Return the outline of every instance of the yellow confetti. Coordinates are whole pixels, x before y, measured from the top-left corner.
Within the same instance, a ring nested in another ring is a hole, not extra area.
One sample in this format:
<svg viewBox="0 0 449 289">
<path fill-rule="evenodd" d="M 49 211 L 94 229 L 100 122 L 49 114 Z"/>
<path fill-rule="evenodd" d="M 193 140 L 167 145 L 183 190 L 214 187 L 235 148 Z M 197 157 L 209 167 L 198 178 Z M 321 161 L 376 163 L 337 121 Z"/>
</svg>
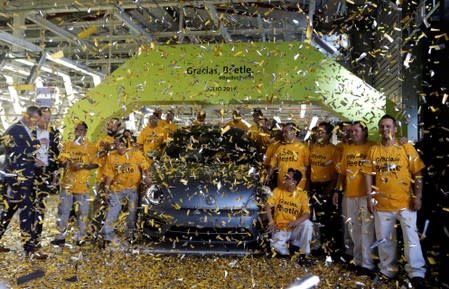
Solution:
<svg viewBox="0 0 449 289">
<path fill-rule="evenodd" d="M 89 37 L 93 34 L 97 32 L 97 27 L 95 26 L 90 26 L 90 27 L 83 31 L 78 34 L 78 36 L 80 39 L 84 39 Z"/>
<path fill-rule="evenodd" d="M 57 52 L 50 55 L 50 58 L 53 59 L 59 59 L 64 57 L 64 52 L 61 50 Z"/>
</svg>

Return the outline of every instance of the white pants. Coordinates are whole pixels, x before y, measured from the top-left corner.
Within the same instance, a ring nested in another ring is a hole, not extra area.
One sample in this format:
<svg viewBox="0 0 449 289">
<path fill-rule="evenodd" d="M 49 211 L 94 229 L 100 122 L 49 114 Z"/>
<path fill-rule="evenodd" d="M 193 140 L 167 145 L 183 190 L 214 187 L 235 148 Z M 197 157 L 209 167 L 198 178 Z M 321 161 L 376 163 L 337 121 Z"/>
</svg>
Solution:
<svg viewBox="0 0 449 289">
<path fill-rule="evenodd" d="M 372 256 L 372 250 L 370 247 L 373 243 L 375 239 L 374 236 L 375 232 L 374 227 L 374 221 L 373 217 L 369 212 L 367 208 L 367 201 L 366 197 L 343 197 L 342 202 L 342 213 L 345 219 L 344 222 L 344 228 L 351 238 L 353 245 L 353 260 L 356 266 L 360 266 L 369 269 L 374 269 L 375 267 Z"/>
<path fill-rule="evenodd" d="M 86 226 L 88 219 L 89 205 L 88 201 L 89 197 L 89 193 L 79 194 L 72 194 L 62 190 L 60 194 L 60 202 L 58 208 L 58 213 L 57 226 L 59 233 L 55 238 L 59 240 L 65 239 L 67 232 L 67 225 L 71 210 L 73 205 L 75 205 L 75 211 L 78 225 L 79 229 L 79 233 L 75 237 L 75 239 L 81 239 L 85 237 L 86 233 Z"/>
<path fill-rule="evenodd" d="M 397 260 L 397 244 L 395 226 L 397 219 L 400 223 L 404 241 L 404 251 L 407 263 L 405 269 L 408 274 L 409 278 L 418 277 L 424 278 L 426 270 L 424 269 L 425 263 L 421 249 L 420 240 L 417 231 L 416 223 L 417 213 L 418 212 L 407 209 L 402 209 L 404 210 L 389 212 L 390 211 L 379 211 L 375 213 L 375 222 L 376 236 L 378 241 L 385 241 L 379 245 L 380 272 L 389 277 L 395 277 L 398 271 Z"/>
<path fill-rule="evenodd" d="M 129 238 L 133 235 L 136 222 L 137 200 L 138 196 L 136 191 L 131 189 L 126 189 L 119 192 L 111 192 L 108 196 L 108 204 L 109 206 L 105 222 L 103 229 L 104 239 L 110 241 L 115 240 L 115 234 L 114 225 L 117 220 L 122 207 L 122 202 L 126 197 L 128 200 L 128 214 L 126 224 L 127 224 L 126 233 L 126 237 Z"/>
<path fill-rule="evenodd" d="M 275 250 L 281 255 L 290 255 L 289 246 L 289 242 L 294 246 L 300 247 L 303 254 L 308 255 L 310 254 L 310 243 L 312 238 L 313 228 L 313 224 L 310 220 L 306 220 L 290 231 L 284 230 L 280 230 L 273 233 L 270 242 L 271 247 Z"/>
</svg>

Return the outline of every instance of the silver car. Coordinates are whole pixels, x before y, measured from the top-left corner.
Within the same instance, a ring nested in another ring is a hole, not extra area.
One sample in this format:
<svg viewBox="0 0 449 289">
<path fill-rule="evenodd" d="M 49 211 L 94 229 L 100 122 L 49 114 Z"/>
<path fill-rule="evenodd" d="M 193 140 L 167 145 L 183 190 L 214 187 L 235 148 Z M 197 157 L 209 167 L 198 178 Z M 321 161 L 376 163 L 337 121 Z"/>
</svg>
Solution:
<svg viewBox="0 0 449 289">
<path fill-rule="evenodd" d="M 261 236 L 262 218 L 260 212 L 262 200 L 258 194 L 259 180 L 258 169 L 260 165 L 260 157 L 252 141 L 248 139 L 245 131 L 233 128 L 226 131 L 218 127 L 212 126 L 195 126 L 188 128 L 182 128 L 175 132 L 172 142 L 167 146 L 164 154 L 157 163 L 153 178 L 153 185 L 143 193 L 142 200 L 141 213 L 144 235 L 169 242 L 229 243 L 246 246 L 252 243 L 257 243 Z"/>
</svg>

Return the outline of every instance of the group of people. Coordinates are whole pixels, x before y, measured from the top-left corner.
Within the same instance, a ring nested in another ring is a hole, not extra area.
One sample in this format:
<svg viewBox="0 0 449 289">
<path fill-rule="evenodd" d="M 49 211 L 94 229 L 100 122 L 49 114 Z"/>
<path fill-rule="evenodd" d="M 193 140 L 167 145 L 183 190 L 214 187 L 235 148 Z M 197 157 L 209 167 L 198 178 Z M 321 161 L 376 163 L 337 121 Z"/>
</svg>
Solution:
<svg viewBox="0 0 449 289">
<path fill-rule="evenodd" d="M 342 138 L 336 146 L 330 142 L 335 129 L 331 123 L 321 122 L 313 129 L 307 142 L 297 138 L 299 130 L 293 122 L 278 124 L 263 117 L 262 111 L 256 108 L 253 112 L 253 125 L 248 124 L 237 109 L 233 111 L 232 120 L 223 126 L 244 129 L 263 154 L 263 184 L 271 184 L 273 191 L 265 206 L 273 250 L 282 256 L 298 250 L 306 257 L 319 250 L 338 258 L 349 254 L 361 274 L 375 270 L 377 251 L 380 272 L 391 279 L 398 273 L 395 222 L 400 221 L 404 240 L 404 250 L 407 261 L 406 271 L 416 284 L 424 280 L 425 266 L 416 226 L 416 211 L 421 208 L 422 186 L 421 171 L 424 165 L 413 146 L 396 140 L 396 120 L 387 114 L 379 121 L 380 143 L 369 143 L 367 126 L 361 121 L 345 123 L 338 128 Z M 39 251 L 45 207 L 44 197 L 56 187 L 60 188 L 57 226 L 59 233 L 51 243 L 55 245 L 64 244 L 67 236 L 67 223 L 72 211 L 76 213 L 79 230 L 75 237 L 76 242 L 82 245 L 90 231 L 94 238 L 102 237 L 107 243 L 115 240 L 114 228 L 124 199 L 128 199 L 128 208 L 126 238 L 133 240 L 136 219 L 137 193 L 139 185 L 151 185 L 151 166 L 176 128 L 173 111 L 168 111 L 164 120 L 161 109 L 156 109 L 149 119 L 148 124 L 135 139 L 133 133 L 123 129 L 120 119 L 114 118 L 107 121 L 105 134 L 94 144 L 85 139 L 88 127 L 84 121 L 76 124 L 73 138 L 59 145 L 59 132 L 49 126 L 51 109 L 30 106 L 19 121 L 6 130 L 2 138 L 5 150 L 6 166 L 4 171 L 6 204 L 0 216 L 0 237 L 4 234 L 14 213 L 20 209 L 20 225 L 24 239 L 24 251 L 37 257 L 46 257 Z M 201 111 L 192 125 L 205 125 L 206 114 Z M 96 170 L 96 184 L 90 186 L 92 170 Z M 89 202 L 92 187 L 95 193 L 93 207 Z M 1 251 L 9 250 L 0 246 Z"/>
<path fill-rule="evenodd" d="M 168 135 L 176 129 L 170 118 L 169 112 L 165 120 L 161 120 L 160 109 L 154 112 L 148 125 L 135 140 L 131 132 L 123 129 L 120 119 L 113 118 L 106 122 L 106 134 L 100 137 L 95 145 L 86 139 L 88 125 L 82 121 L 75 125 L 73 137 L 60 144 L 60 132 L 50 126 L 51 110 L 46 107 L 29 106 L 26 110 L 20 120 L 9 127 L 2 136 L 2 153 L 5 157 L 5 162 L 1 171 L 2 177 L 2 197 L 5 203 L 0 216 L 0 239 L 5 233 L 14 214 L 19 210 L 20 226 L 24 243 L 24 250 L 27 255 L 37 259 L 44 259 L 49 256 L 39 251 L 45 211 L 45 197 L 54 190 L 60 193 L 60 202 L 58 207 L 57 228 L 59 232 L 51 242 L 54 245 L 64 245 L 68 234 L 68 222 L 71 215 L 75 215 L 79 231 L 73 236 L 77 245 L 85 244 L 89 234 L 93 238 L 109 243 L 116 240 L 115 225 L 122 207 L 123 200 L 127 199 L 128 208 L 126 236 L 129 241 L 134 240 L 137 206 L 137 191 L 139 186 L 151 184 L 150 168 L 153 160 L 150 152 L 167 140 Z M 90 184 L 93 169 L 96 170 L 95 184 Z M 0 252 L 9 252 L 8 248 L 0 246 Z M 94 203 L 90 203 L 92 190 L 94 194 Z"/>
<path fill-rule="evenodd" d="M 314 130 L 308 143 L 298 140 L 296 124 L 287 122 L 282 128 L 282 135 L 278 141 L 269 144 L 265 156 L 264 162 L 267 173 L 266 184 L 273 183 L 273 179 L 277 175 L 272 195 L 268 198 L 265 209 L 269 222 L 268 229 L 271 233 L 271 247 L 278 254 L 287 256 L 300 250 L 298 262 L 304 264 L 310 263 L 309 255 L 321 250 L 337 259 L 350 255 L 357 273 L 361 275 L 373 275 L 377 262 L 380 273 L 386 279 L 396 278 L 399 270 L 397 248 L 396 225 L 398 221 L 402 231 L 404 252 L 407 263 L 405 269 L 414 288 L 425 288 L 425 265 L 416 223 L 417 213 L 422 204 L 422 170 L 425 166 L 412 144 L 396 139 L 397 130 L 396 121 L 391 115 L 384 115 L 379 122 L 380 143 L 368 142 L 368 129 L 365 123 L 359 121 L 344 123 L 339 128 L 343 137 L 337 145 L 329 143 L 334 127 L 326 122 L 319 123 Z"/>
</svg>

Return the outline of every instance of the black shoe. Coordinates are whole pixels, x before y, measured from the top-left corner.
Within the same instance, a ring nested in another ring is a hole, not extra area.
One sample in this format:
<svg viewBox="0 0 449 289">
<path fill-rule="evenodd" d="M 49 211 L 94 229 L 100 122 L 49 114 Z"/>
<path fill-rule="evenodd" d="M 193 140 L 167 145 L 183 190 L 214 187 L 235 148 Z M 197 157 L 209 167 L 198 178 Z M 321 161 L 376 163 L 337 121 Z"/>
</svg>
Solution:
<svg viewBox="0 0 449 289">
<path fill-rule="evenodd" d="M 372 280 L 376 282 L 382 282 L 380 283 L 387 282 L 392 282 L 398 279 L 395 277 L 390 277 L 380 272 L 376 272 L 378 273 L 372 275 Z"/>
<path fill-rule="evenodd" d="M 355 270 L 356 271 L 356 275 L 359 276 L 365 276 L 372 277 L 374 273 L 374 271 L 370 269 L 364 267 L 358 266 L 357 266 Z"/>
<path fill-rule="evenodd" d="M 351 255 L 345 254 L 336 254 L 334 258 L 335 258 L 336 262 L 338 262 L 342 264 L 350 264 L 353 258 Z"/>
<path fill-rule="evenodd" d="M 315 261 L 309 257 L 308 256 L 300 255 L 296 261 L 297 263 L 298 264 L 302 266 L 311 266 L 315 264 Z"/>
<path fill-rule="evenodd" d="M 289 249 L 291 255 L 293 255 L 299 252 L 300 252 L 300 247 L 293 245 L 291 245 Z"/>
<path fill-rule="evenodd" d="M 426 287 L 424 278 L 420 277 L 414 277 L 411 279 L 411 283 L 413 287 L 413 288 L 418 289 L 425 289 Z"/>
<path fill-rule="evenodd" d="M 86 241 L 84 240 L 77 240 L 76 243 L 77 246 L 81 246 L 80 247 L 85 245 L 86 243 Z"/>
<path fill-rule="evenodd" d="M 44 253 L 40 252 L 39 251 L 37 248 L 33 248 L 35 249 L 28 250 L 25 252 L 27 257 L 30 257 L 31 259 L 44 260 L 48 258 L 48 255 Z"/>
<path fill-rule="evenodd" d="M 101 240 L 103 241 L 97 242 L 99 248 L 102 249 L 106 249 L 106 247 L 110 246 L 112 243 L 112 241 L 108 240 L 103 240 L 105 239 Z"/>
<path fill-rule="evenodd" d="M 0 253 L 5 253 L 10 252 L 10 249 L 2 246 L 0 246 Z"/>
<path fill-rule="evenodd" d="M 311 255 L 317 257 L 321 257 L 326 256 L 326 253 L 323 248 L 320 247 L 316 249 L 311 251 Z"/>
<path fill-rule="evenodd" d="M 50 242 L 52 245 L 59 246 L 63 246 L 65 243 L 65 239 L 55 239 Z"/>
</svg>

